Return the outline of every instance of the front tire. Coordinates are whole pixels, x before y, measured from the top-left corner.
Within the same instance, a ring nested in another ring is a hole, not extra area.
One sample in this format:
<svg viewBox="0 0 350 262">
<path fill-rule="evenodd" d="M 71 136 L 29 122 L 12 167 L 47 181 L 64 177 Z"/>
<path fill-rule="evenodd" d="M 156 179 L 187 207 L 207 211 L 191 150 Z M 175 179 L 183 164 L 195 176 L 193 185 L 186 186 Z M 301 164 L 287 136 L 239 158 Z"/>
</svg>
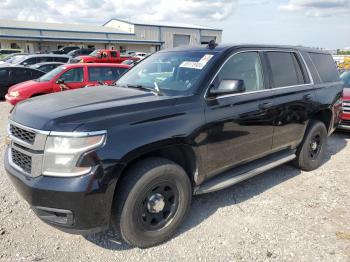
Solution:
<svg viewBox="0 0 350 262">
<path fill-rule="evenodd" d="M 294 165 L 300 169 L 306 171 L 311 171 L 316 169 L 323 164 L 322 163 L 325 156 L 326 149 L 327 145 L 327 140 L 328 136 L 326 127 L 323 122 L 311 120 L 308 127 L 304 138 L 302 143 L 299 147 L 297 151 L 297 157 L 294 162 Z"/>
<path fill-rule="evenodd" d="M 142 248 L 153 246 L 161 243 L 172 237 L 176 230 L 182 223 L 190 208 L 192 193 L 192 188 L 189 178 L 183 168 L 169 160 L 161 158 L 149 158 L 138 162 L 122 177 L 117 190 L 116 195 L 114 212 L 112 216 L 112 224 L 119 233 L 125 242 L 132 246 L 136 246 Z"/>
</svg>

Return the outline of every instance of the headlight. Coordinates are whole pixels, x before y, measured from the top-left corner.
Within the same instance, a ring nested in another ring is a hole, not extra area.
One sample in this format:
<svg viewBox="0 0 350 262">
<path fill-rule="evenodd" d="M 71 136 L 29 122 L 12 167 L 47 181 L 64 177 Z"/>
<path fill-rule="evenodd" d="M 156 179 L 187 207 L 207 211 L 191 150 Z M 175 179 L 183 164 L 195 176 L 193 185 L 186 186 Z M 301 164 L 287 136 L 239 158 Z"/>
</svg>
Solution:
<svg viewBox="0 0 350 262">
<path fill-rule="evenodd" d="M 43 175 L 50 176 L 56 176 L 65 177 L 78 176 L 83 175 L 89 173 L 92 169 L 92 167 L 80 167 L 78 166 L 81 156 L 103 145 L 106 138 L 105 134 L 100 135 L 84 136 L 64 137 L 66 136 L 48 136 L 46 143 L 44 154 L 43 165 Z"/>
<path fill-rule="evenodd" d="M 14 92 L 10 92 L 9 95 L 13 97 L 17 97 L 21 94 L 17 91 L 12 91 Z"/>
</svg>

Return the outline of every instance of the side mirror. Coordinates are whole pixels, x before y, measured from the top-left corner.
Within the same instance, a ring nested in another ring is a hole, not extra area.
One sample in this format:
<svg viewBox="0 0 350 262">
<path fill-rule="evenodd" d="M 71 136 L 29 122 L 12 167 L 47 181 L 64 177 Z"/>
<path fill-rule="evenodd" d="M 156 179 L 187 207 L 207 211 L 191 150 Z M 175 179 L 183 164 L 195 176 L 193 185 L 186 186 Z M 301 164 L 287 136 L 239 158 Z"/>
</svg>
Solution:
<svg viewBox="0 0 350 262">
<path fill-rule="evenodd" d="M 62 79 L 58 79 L 56 82 L 56 84 L 64 84 L 64 80 Z"/>
<path fill-rule="evenodd" d="M 216 88 L 214 87 L 210 89 L 209 93 L 214 96 L 226 95 L 231 94 L 240 93 L 245 91 L 245 87 L 244 82 L 243 80 L 222 80 L 218 86 Z"/>
</svg>

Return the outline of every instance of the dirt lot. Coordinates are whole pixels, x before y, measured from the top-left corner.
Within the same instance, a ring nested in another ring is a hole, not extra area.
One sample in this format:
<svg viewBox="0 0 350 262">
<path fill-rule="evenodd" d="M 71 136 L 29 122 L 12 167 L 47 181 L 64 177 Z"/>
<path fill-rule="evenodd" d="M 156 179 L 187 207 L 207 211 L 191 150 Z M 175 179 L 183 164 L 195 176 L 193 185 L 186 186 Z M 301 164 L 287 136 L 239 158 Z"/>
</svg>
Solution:
<svg viewBox="0 0 350 262">
<path fill-rule="evenodd" d="M 3 166 L 4 138 L 10 106 L 0 101 L 0 134 L 1 138 L 0 151 L 1 162 L 0 167 L 0 261 L 7 261 L 165 261 L 215 261 L 263 261 L 267 260 L 282 261 L 350 261 L 350 145 L 350 134 L 336 133 L 329 140 L 327 155 L 324 165 L 314 172 L 302 172 L 290 166 L 285 165 L 235 186 L 219 192 L 201 196 L 195 198 L 190 216 L 173 239 L 162 245 L 144 250 L 128 247 L 108 233 L 85 237 L 63 233 L 41 222 L 33 213 L 26 202 L 20 198 L 7 178 Z"/>
</svg>

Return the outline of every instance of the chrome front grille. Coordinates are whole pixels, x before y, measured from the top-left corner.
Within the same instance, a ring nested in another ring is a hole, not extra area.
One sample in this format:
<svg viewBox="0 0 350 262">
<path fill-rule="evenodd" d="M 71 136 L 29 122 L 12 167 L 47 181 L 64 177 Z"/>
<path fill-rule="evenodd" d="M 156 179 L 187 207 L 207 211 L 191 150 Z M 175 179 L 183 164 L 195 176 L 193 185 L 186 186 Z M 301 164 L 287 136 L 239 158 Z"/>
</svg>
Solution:
<svg viewBox="0 0 350 262">
<path fill-rule="evenodd" d="M 22 172 L 31 177 L 36 177 L 41 175 L 42 163 L 45 145 L 47 137 L 50 132 L 38 130 L 18 124 L 10 120 L 8 131 L 11 142 L 8 155 L 10 164 L 16 169 Z"/>
<path fill-rule="evenodd" d="M 35 137 L 35 133 L 21 128 L 13 125 L 12 123 L 10 126 L 10 133 L 15 137 L 27 143 L 32 144 L 34 143 Z"/>
<path fill-rule="evenodd" d="M 350 100 L 344 100 L 343 103 L 343 111 L 347 113 L 350 113 Z"/>
<path fill-rule="evenodd" d="M 32 172 L 32 157 L 25 154 L 13 148 L 11 149 L 12 163 L 14 164 L 21 168 L 24 171 L 28 174 L 31 174 Z"/>
</svg>

